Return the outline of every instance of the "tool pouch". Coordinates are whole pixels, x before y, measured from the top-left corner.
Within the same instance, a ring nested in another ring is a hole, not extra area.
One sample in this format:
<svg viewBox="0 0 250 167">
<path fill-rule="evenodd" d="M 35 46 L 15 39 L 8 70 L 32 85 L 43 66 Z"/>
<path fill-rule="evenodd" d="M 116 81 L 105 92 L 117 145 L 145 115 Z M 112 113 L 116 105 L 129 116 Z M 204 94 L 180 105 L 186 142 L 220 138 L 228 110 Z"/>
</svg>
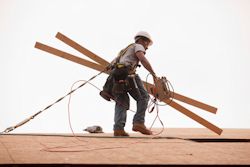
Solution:
<svg viewBox="0 0 250 167">
<path fill-rule="evenodd" d="M 117 94 L 125 93 L 127 90 L 128 84 L 127 79 L 129 72 L 130 68 L 129 67 L 124 65 L 125 64 L 121 64 L 117 63 L 115 66 L 115 67 L 112 72 L 113 80 L 113 84 L 112 93 Z"/>
<path fill-rule="evenodd" d="M 117 81 L 119 82 L 114 82 L 112 90 L 112 93 L 117 94 L 122 94 L 126 92 L 127 92 L 127 81 Z"/>
</svg>

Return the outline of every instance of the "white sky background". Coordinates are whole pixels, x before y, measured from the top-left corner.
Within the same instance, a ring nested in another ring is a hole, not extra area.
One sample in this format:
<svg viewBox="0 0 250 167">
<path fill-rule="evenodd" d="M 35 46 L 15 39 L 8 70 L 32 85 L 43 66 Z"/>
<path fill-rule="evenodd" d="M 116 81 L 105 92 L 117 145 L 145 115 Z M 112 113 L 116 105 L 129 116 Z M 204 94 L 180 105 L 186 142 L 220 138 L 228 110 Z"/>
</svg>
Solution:
<svg viewBox="0 0 250 167">
<path fill-rule="evenodd" d="M 163 0 L 128 0 L 124 1 L 114 0 L 72 0 L 68 1 L 56 0 L 52 1 L 46 0 L 0 0 L 0 74 L 1 78 L 0 95 L 0 131 L 21 121 L 42 109 L 67 93 L 74 82 L 81 79 L 88 79 L 98 72 L 88 68 L 60 58 L 34 48 L 35 42 L 38 41 L 56 48 L 73 54 L 82 58 L 86 57 L 55 38 L 56 32 L 61 32 L 88 49 L 109 61 L 113 59 L 119 51 L 133 41 L 133 36 L 140 30 L 148 31 L 154 39 L 154 45 L 147 51 L 147 55 L 158 76 L 166 76 L 172 83 L 176 92 L 214 106 L 219 107 L 216 115 L 183 103 L 184 106 L 218 126 L 222 128 L 250 128 L 250 105 L 249 101 L 250 85 L 249 73 L 250 69 L 250 1 L 236 0 L 175 0 L 171 1 Z M 75 132 L 81 132 L 84 127 L 95 125 L 103 126 L 105 132 L 111 132 L 113 125 L 114 103 L 107 102 L 99 96 L 99 91 L 88 84 L 73 94 L 71 102 L 71 120 Z M 12 132 L 70 132 L 67 113 L 67 98 L 51 108 L 47 110 L 28 123 Z M 168 106 L 160 107 L 160 116 L 166 127 L 204 127 Z M 101 88 L 106 80 L 107 75 L 102 75 L 91 82 Z M 128 111 L 126 130 L 131 132 L 133 113 Z M 155 115 L 146 113 L 146 125 L 150 127 Z M 138 72 L 144 81 L 148 72 L 143 68 L 139 68 Z M 131 97 L 131 109 L 136 110 L 135 101 Z M 161 127 L 158 121 L 154 126 Z"/>
</svg>

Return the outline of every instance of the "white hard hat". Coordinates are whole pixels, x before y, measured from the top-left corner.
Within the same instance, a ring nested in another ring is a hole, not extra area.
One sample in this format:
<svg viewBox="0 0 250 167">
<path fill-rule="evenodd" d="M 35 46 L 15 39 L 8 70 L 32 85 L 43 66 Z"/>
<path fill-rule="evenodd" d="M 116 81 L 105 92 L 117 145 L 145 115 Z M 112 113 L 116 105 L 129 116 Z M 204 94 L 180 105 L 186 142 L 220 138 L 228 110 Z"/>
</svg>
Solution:
<svg viewBox="0 0 250 167">
<path fill-rule="evenodd" d="M 144 31 L 140 31 L 135 35 L 134 39 L 137 40 L 138 37 L 144 37 L 148 39 L 149 39 L 150 43 L 148 44 L 151 45 L 153 44 L 153 41 L 149 33 L 148 33 Z"/>
</svg>

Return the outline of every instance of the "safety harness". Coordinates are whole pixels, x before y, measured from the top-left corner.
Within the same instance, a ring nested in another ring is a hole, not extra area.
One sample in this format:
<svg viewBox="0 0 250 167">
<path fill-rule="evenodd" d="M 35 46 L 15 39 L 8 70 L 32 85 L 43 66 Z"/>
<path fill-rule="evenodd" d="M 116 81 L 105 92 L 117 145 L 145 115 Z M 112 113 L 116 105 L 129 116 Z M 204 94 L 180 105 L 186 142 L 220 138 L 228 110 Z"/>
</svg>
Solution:
<svg viewBox="0 0 250 167">
<path fill-rule="evenodd" d="M 134 45 L 134 43 L 132 43 L 125 48 L 120 51 L 116 59 L 115 60 L 111 74 L 113 77 L 113 84 L 112 93 L 113 93 L 117 94 L 126 92 L 131 87 L 129 84 L 128 80 L 128 76 L 134 74 L 135 72 L 135 67 L 132 67 L 132 65 L 127 65 L 123 63 L 120 63 L 120 60 L 125 54 L 130 47 Z M 135 86 L 137 86 L 136 84 Z"/>
</svg>

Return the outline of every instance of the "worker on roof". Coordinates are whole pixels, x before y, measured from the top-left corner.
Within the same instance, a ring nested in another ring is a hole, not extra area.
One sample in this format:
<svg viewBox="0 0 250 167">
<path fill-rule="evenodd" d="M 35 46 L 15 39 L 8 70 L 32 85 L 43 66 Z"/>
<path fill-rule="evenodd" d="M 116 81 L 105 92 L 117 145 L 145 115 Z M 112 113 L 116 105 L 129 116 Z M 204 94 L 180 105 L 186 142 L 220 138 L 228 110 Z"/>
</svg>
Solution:
<svg viewBox="0 0 250 167">
<path fill-rule="evenodd" d="M 112 61 L 110 66 L 111 70 L 110 74 L 100 94 L 106 100 L 110 101 L 110 98 L 116 101 L 115 107 L 114 126 L 113 128 L 114 132 L 114 136 L 129 136 L 129 134 L 125 132 L 124 128 L 126 123 L 127 113 L 128 108 L 129 110 L 129 102 L 130 104 L 128 93 L 136 100 L 137 104 L 137 110 L 134 116 L 133 121 L 133 126 L 132 130 L 137 131 L 143 134 L 147 135 L 151 135 L 153 132 L 146 128 L 145 124 L 145 114 L 148 104 L 149 96 L 138 74 L 135 73 L 136 69 L 139 65 L 139 61 L 151 74 L 155 80 L 157 77 L 151 65 L 145 56 L 147 48 L 153 44 L 151 36 L 145 31 L 140 31 L 134 36 L 135 43 L 128 45 L 125 49 L 121 50 L 117 57 Z"/>
</svg>

